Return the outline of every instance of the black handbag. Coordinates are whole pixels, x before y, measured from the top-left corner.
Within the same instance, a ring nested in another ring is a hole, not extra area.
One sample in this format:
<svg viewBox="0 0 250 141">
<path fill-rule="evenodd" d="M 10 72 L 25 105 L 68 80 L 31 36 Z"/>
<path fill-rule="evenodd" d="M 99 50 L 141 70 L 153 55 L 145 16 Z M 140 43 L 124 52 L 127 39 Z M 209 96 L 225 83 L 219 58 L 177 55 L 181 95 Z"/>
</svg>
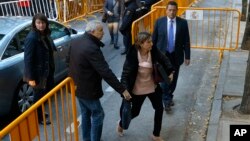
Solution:
<svg viewBox="0 0 250 141">
<path fill-rule="evenodd" d="M 122 104 L 122 110 L 121 117 L 122 115 L 121 120 L 123 130 L 124 129 L 128 129 L 129 126 L 132 118 L 131 111 L 131 102 L 126 100 L 127 99 L 123 99 Z"/>
<path fill-rule="evenodd" d="M 104 11 L 102 18 L 102 22 L 105 23 L 106 23 L 108 16 L 109 15 L 105 12 Z"/>
<path fill-rule="evenodd" d="M 153 77 L 154 81 L 156 84 L 162 82 L 167 82 L 169 85 L 170 81 L 170 80 L 166 72 L 166 71 L 161 64 L 157 63 L 153 64 Z"/>
</svg>

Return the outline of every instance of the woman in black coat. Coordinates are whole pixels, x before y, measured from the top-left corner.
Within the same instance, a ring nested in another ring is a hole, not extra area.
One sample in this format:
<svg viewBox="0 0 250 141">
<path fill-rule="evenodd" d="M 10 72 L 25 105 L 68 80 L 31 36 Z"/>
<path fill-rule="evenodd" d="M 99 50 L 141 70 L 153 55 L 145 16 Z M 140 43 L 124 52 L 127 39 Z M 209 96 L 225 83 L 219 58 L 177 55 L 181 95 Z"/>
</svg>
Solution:
<svg viewBox="0 0 250 141">
<path fill-rule="evenodd" d="M 57 50 L 50 36 L 51 31 L 50 31 L 49 27 L 49 23 L 47 17 L 44 15 L 39 13 L 34 16 L 32 22 L 32 29 L 27 36 L 25 40 L 24 59 L 24 66 L 25 64 L 24 73 L 24 81 L 26 81 L 34 90 L 34 103 L 36 102 L 45 95 L 48 91 L 52 89 L 54 85 L 54 71 L 55 69 L 53 51 Z M 43 123 L 42 108 L 41 110 L 41 106 L 38 110 L 38 119 L 40 123 Z M 50 123 L 48 119 L 47 118 L 46 123 L 46 125 Z M 48 117 L 47 113 L 45 117 Z"/>
<path fill-rule="evenodd" d="M 154 64 L 158 63 L 162 65 L 165 69 L 165 70 L 171 80 L 173 75 L 174 70 L 168 58 L 163 55 L 157 48 L 152 48 L 153 45 L 151 35 L 146 32 L 142 32 L 138 34 L 134 47 L 130 48 L 125 61 L 122 74 L 121 79 L 122 84 L 127 88 L 132 97 L 131 101 L 132 103 L 131 113 L 132 119 L 139 115 L 141 107 L 146 97 L 149 98 L 155 111 L 154 124 L 154 128 L 153 132 L 152 139 L 156 141 L 161 141 L 160 132 L 161 128 L 163 111 L 162 96 L 162 92 L 158 82 L 155 82 L 153 76 L 153 68 Z M 124 135 L 123 134 L 123 127 L 122 122 L 123 120 L 121 115 L 121 119 L 117 127 L 117 131 L 120 136 Z M 120 114 L 122 115 L 123 103 L 120 110 Z"/>
</svg>

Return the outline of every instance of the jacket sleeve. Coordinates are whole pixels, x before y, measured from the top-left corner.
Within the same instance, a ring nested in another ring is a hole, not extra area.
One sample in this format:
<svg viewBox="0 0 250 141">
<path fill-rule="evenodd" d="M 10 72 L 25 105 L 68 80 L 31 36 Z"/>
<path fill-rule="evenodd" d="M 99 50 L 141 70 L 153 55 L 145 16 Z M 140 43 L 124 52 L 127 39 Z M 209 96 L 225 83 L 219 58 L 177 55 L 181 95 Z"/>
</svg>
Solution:
<svg viewBox="0 0 250 141">
<path fill-rule="evenodd" d="M 127 54 L 125 62 L 123 66 L 123 69 L 121 77 L 121 82 L 126 88 L 127 89 L 129 90 L 129 85 L 130 87 L 129 80 L 129 76 L 132 76 L 130 75 L 132 71 L 132 68 L 130 66 L 130 61 L 128 60 L 130 60 L 128 55 Z"/>
<path fill-rule="evenodd" d="M 119 93 L 121 94 L 125 91 L 125 87 L 121 84 L 117 78 L 109 67 L 109 66 L 105 60 L 105 59 L 100 49 L 94 49 L 89 52 L 85 54 L 87 56 L 88 60 L 93 67 L 107 83 Z"/>
<path fill-rule="evenodd" d="M 120 18 L 121 16 L 121 9 L 122 11 L 121 0 L 118 4 L 118 12 Z"/>
<path fill-rule="evenodd" d="M 157 44 L 158 38 L 158 29 L 157 31 L 158 25 L 158 19 L 155 23 L 152 37 L 153 45 L 153 46 L 155 49 Z"/>
<path fill-rule="evenodd" d="M 51 37 L 50 35 L 48 38 L 51 45 L 53 49 L 53 51 L 57 51 L 57 49 L 52 38 Z"/>
<path fill-rule="evenodd" d="M 107 13 L 108 10 L 109 12 L 108 7 L 108 0 L 105 0 L 104 7 L 103 8 L 105 13 Z"/>
<path fill-rule="evenodd" d="M 137 70 L 138 68 L 137 64 L 138 62 L 136 58 L 137 56 L 137 50 L 136 52 L 134 45 L 133 47 L 129 49 L 128 53 L 127 53 L 125 62 L 123 66 L 123 69 L 121 77 L 121 83 L 125 86 L 127 90 L 131 91 L 132 88 L 134 84 L 133 84 L 136 78 L 137 74 L 136 68 Z"/>
<path fill-rule="evenodd" d="M 183 25 L 184 31 L 183 29 L 184 33 L 184 43 L 183 47 L 184 45 L 185 59 L 188 59 L 189 61 L 190 57 L 190 37 L 189 33 L 188 24 L 186 20 L 183 20 Z"/>
<path fill-rule="evenodd" d="M 36 44 L 36 39 L 31 37 L 27 37 L 25 41 L 24 56 L 25 73 L 25 79 L 30 80 L 35 80 L 34 63 L 35 50 Z"/>
<path fill-rule="evenodd" d="M 170 61 L 168 57 L 161 52 L 158 48 L 156 48 L 154 49 L 156 53 L 157 60 L 162 66 L 163 64 L 163 66 L 169 76 L 174 70 L 174 68 Z"/>
</svg>

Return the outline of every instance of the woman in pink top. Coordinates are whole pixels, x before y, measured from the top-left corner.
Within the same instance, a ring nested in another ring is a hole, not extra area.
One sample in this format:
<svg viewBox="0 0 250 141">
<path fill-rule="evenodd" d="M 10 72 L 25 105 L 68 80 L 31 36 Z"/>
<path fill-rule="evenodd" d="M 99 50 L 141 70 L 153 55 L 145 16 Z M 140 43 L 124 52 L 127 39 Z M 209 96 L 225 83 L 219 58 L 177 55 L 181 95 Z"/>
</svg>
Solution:
<svg viewBox="0 0 250 141">
<path fill-rule="evenodd" d="M 164 55 L 156 48 L 152 48 L 153 45 L 150 33 L 144 32 L 138 33 L 138 35 L 134 46 L 130 48 L 128 53 L 124 64 L 123 69 L 121 80 L 122 83 L 127 89 L 130 93 L 132 97 L 131 101 L 132 103 L 132 107 L 131 111 L 132 119 L 139 115 L 141 107 L 146 97 L 148 97 L 152 104 L 155 111 L 153 135 L 151 136 L 153 141 L 163 141 L 160 135 L 161 126 L 162 122 L 163 109 L 162 98 L 162 91 L 158 83 L 155 83 L 153 77 L 153 65 L 157 62 L 161 64 L 165 69 L 171 80 L 173 75 L 174 69 L 171 64 L 168 58 Z M 122 137 L 124 128 L 122 124 L 121 119 L 117 127 L 117 133 Z M 121 116 L 123 105 L 122 103 L 120 111 Z"/>
</svg>

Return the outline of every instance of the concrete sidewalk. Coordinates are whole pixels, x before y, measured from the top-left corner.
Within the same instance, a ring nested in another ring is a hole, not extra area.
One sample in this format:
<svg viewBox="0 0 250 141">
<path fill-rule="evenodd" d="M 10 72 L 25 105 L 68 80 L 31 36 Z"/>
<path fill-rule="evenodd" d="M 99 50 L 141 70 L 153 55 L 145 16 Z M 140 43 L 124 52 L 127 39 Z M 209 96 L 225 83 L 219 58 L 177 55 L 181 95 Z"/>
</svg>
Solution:
<svg viewBox="0 0 250 141">
<path fill-rule="evenodd" d="M 244 115 L 240 114 L 237 110 L 240 103 L 241 103 L 244 87 L 245 78 L 245 74 L 248 56 L 248 51 L 239 50 L 232 52 L 226 53 L 223 61 L 221 66 L 219 78 L 217 85 L 216 90 L 214 97 L 208 129 L 207 136 L 207 141 L 229 141 L 230 134 L 229 133 L 229 126 L 232 124 L 250 124 L 250 115 Z"/>
<path fill-rule="evenodd" d="M 190 67 L 182 66 L 178 82 L 175 99 L 174 113 L 169 115 L 164 113 L 161 135 L 165 140 L 172 141 L 229 141 L 229 124 L 250 124 L 250 116 L 245 115 L 241 115 L 235 110 L 233 108 L 241 103 L 243 93 L 245 78 L 246 62 L 248 55 L 248 51 L 238 50 L 234 52 L 225 52 L 222 64 L 219 66 L 217 62 L 218 55 L 218 51 L 203 51 L 205 50 L 192 49 L 192 62 Z M 153 110 L 151 104 L 147 98 L 141 110 L 140 116 L 132 121 L 130 129 L 125 132 L 125 136 L 121 138 L 116 135 L 115 131 L 116 125 L 116 121 L 119 120 L 119 110 L 121 99 L 115 92 L 111 91 L 106 93 L 101 100 L 105 111 L 105 116 L 104 127 L 102 137 L 103 141 L 147 141 L 151 140 L 149 136 L 151 134 L 153 125 Z M 109 44 L 109 37 L 107 34 L 107 27 L 105 27 L 106 35 L 103 40 L 106 45 L 106 47 L 102 49 L 105 57 L 112 69 L 118 77 L 120 77 L 122 65 L 125 58 L 119 54 L 123 47 L 119 50 L 114 50 Z M 241 0 L 199 0 L 198 7 L 203 4 L 201 7 L 225 7 L 225 3 L 230 5 L 234 8 L 241 10 Z M 84 28 L 85 24 L 81 24 L 83 21 L 75 21 L 70 24 L 81 32 Z M 245 22 L 241 22 L 239 49 L 241 44 L 245 28 Z M 120 37 L 119 42 L 122 46 L 122 41 Z M 100 13 L 96 16 L 100 19 Z M 104 83 L 104 89 L 106 85 L 108 84 Z"/>
<path fill-rule="evenodd" d="M 221 65 L 219 77 L 214 97 L 213 102 L 208 128 L 206 141 L 230 141 L 230 135 L 229 128 L 230 130 L 230 125 L 235 124 L 250 124 L 250 115 L 242 115 L 237 111 L 241 102 L 243 94 L 244 89 L 245 77 L 247 63 L 248 55 L 248 51 L 243 50 L 239 49 L 233 52 L 225 52 L 223 61 Z M 246 22 L 241 22 L 240 35 L 239 44 L 239 48 L 241 47 L 242 39 L 244 34 L 245 26 Z M 235 0 L 232 4 L 233 8 L 239 9 L 241 12 L 241 0 Z"/>
</svg>

